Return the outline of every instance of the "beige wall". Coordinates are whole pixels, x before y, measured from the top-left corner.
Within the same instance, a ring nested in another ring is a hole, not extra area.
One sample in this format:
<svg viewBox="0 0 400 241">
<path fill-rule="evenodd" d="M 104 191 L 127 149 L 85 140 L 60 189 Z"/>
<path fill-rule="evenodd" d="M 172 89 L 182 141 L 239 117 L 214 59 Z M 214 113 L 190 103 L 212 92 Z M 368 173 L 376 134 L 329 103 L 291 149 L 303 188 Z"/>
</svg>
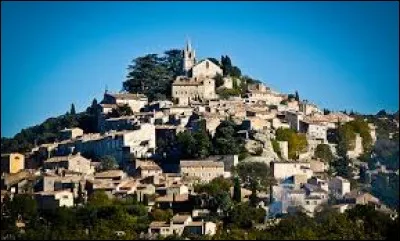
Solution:
<svg viewBox="0 0 400 241">
<path fill-rule="evenodd" d="M 196 65 L 192 68 L 192 73 L 193 77 L 198 77 L 203 76 L 211 78 L 215 77 L 218 74 L 222 74 L 223 73 L 221 68 L 213 63 L 213 62 L 207 59 Z"/>
<path fill-rule="evenodd" d="M 2 155 L 1 166 L 1 172 L 10 173 L 12 174 L 17 173 L 25 168 L 25 159 L 24 155 L 17 153 L 10 153 L 12 154 Z"/>
</svg>

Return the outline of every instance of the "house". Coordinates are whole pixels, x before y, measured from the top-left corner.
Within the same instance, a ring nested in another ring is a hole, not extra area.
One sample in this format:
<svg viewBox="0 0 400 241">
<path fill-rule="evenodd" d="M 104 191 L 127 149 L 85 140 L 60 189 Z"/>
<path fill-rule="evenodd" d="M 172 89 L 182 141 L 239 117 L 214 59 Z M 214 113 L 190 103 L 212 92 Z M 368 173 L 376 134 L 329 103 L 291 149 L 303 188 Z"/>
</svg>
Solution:
<svg viewBox="0 0 400 241">
<path fill-rule="evenodd" d="M 338 176 L 336 177 L 331 179 L 328 184 L 329 190 L 330 193 L 334 196 L 338 198 L 342 198 L 343 196 L 351 191 L 351 186 L 349 181 L 342 177 Z"/>
<path fill-rule="evenodd" d="M 101 104 L 115 105 L 119 106 L 123 105 L 127 105 L 131 108 L 133 112 L 140 112 L 140 111 L 144 106 L 148 104 L 148 99 L 145 95 L 141 94 L 121 93 L 108 93 L 108 91 L 105 91 L 103 99 L 100 103 Z"/>
<path fill-rule="evenodd" d="M 35 193 L 34 197 L 37 202 L 40 209 L 48 209 L 52 210 L 61 207 L 65 206 L 66 207 L 71 207 L 75 204 L 74 203 L 73 193 L 67 190 L 60 190 L 62 191 L 57 191 L 41 192 Z"/>
<path fill-rule="evenodd" d="M 189 192 L 189 187 L 183 184 L 171 184 L 166 187 L 166 194 L 169 195 L 179 195 L 188 194 Z"/>
<path fill-rule="evenodd" d="M 162 236 L 166 236 L 174 234 L 177 235 L 182 235 L 184 230 L 185 226 L 192 222 L 192 219 L 190 215 L 180 215 L 178 214 L 173 216 L 171 220 L 169 222 L 165 222 L 153 221 L 149 226 L 148 233 L 153 235 L 156 234 Z"/>
<path fill-rule="evenodd" d="M 96 179 L 92 180 L 87 180 L 86 183 L 85 188 L 86 186 L 87 193 L 89 196 L 93 194 L 96 191 L 102 191 L 106 193 L 106 194 L 109 198 L 113 198 L 116 190 L 116 188 L 119 183 L 115 183 L 113 182 L 109 179 Z"/>
<path fill-rule="evenodd" d="M 84 177 L 77 175 L 65 176 L 61 176 L 49 174 L 45 174 L 41 176 L 41 177 L 34 190 L 47 192 L 65 190 L 69 190 L 73 192 L 74 197 L 77 197 L 78 193 L 79 185 L 81 185 L 82 190 L 80 191 L 83 191 L 86 182 Z"/>
<path fill-rule="evenodd" d="M 312 159 L 308 162 L 310 162 L 310 169 L 315 173 L 321 173 L 327 171 L 329 167 L 329 164 L 324 162 L 319 159 Z"/>
<path fill-rule="evenodd" d="M 66 128 L 60 131 L 60 136 L 61 140 L 65 140 L 74 139 L 78 137 L 83 135 L 83 130 L 79 128 L 75 127 L 77 128 L 72 128 L 68 129 Z"/>
<path fill-rule="evenodd" d="M 25 156 L 19 153 L 10 153 L 8 154 L 1 154 L 1 173 L 7 173 L 12 174 L 17 173 L 25 168 Z"/>
<path fill-rule="evenodd" d="M 120 181 L 126 178 L 127 176 L 127 175 L 124 171 L 120 170 L 106 170 L 108 171 L 99 172 L 94 175 L 94 178 L 98 180 L 107 180 Z"/>
<path fill-rule="evenodd" d="M 193 209 L 193 202 L 190 198 L 190 194 L 186 194 L 178 195 L 174 194 L 172 195 L 168 195 L 160 196 L 155 198 L 155 205 L 160 208 L 163 209 L 171 209 L 175 212 L 191 212 Z"/>
<path fill-rule="evenodd" d="M 145 178 L 151 176 L 157 176 L 161 174 L 162 174 L 162 170 L 159 165 L 158 165 L 153 161 L 142 161 L 144 162 L 140 162 L 138 169 L 137 167 L 138 174 L 139 174 L 141 178 Z"/>
<path fill-rule="evenodd" d="M 135 193 L 137 189 L 137 186 L 141 184 L 137 180 L 127 179 L 129 180 L 125 180 L 118 184 L 115 189 L 115 195 L 124 196 L 130 195 Z"/>
<path fill-rule="evenodd" d="M 113 131 L 102 133 L 93 133 L 85 134 L 77 139 L 58 144 L 57 151 L 57 155 L 68 155 L 74 151 L 77 152 L 91 154 L 97 156 L 102 156 L 109 155 L 114 157 L 119 164 L 126 164 L 130 159 L 131 155 L 138 157 L 148 157 L 152 155 L 156 147 L 155 134 L 155 126 L 150 123 L 142 123 L 134 128 L 133 130 Z"/>
<path fill-rule="evenodd" d="M 19 193 L 24 193 L 26 185 L 31 181 L 35 179 L 35 177 L 33 174 L 26 170 L 25 170 L 20 171 L 20 172 L 12 174 L 6 174 L 1 177 L 1 189 L 4 190 L 9 190 L 12 194 Z"/>
<path fill-rule="evenodd" d="M 183 177 L 185 176 L 192 177 L 197 177 L 199 178 L 201 182 L 203 182 L 207 183 L 213 179 L 220 176 L 224 176 L 224 163 L 219 161 L 207 160 L 183 160 L 181 161 L 180 162 L 180 172 Z"/>
<path fill-rule="evenodd" d="M 156 191 L 156 187 L 152 184 L 139 184 L 138 186 L 137 184 L 136 191 L 137 199 L 139 202 L 143 202 L 145 200 L 145 196 L 149 197 L 150 196 L 154 195 Z"/>
<path fill-rule="evenodd" d="M 191 222 L 187 225 L 185 226 L 184 231 L 186 234 L 203 235 L 208 235 L 212 236 L 216 234 L 217 227 L 216 223 L 212 222 L 204 222 L 203 220 L 201 221 L 197 221 Z"/>
<path fill-rule="evenodd" d="M 272 173 L 276 179 L 285 179 L 292 176 L 299 174 L 304 174 L 307 176 L 307 180 L 309 177 L 310 179 L 313 174 L 312 170 L 310 168 L 310 163 L 308 162 L 282 162 L 273 161 L 271 164 Z"/>
<path fill-rule="evenodd" d="M 222 69 L 216 64 L 210 60 L 206 59 L 196 63 L 195 51 L 191 46 L 190 42 L 186 42 L 188 43 L 183 51 L 184 53 L 183 66 L 184 76 L 178 76 L 175 80 L 172 85 L 172 96 L 175 101 L 180 105 L 189 105 L 193 101 L 198 101 L 214 99 L 217 97 L 215 91 L 215 81 L 213 78 L 218 74 L 222 74 Z"/>
<path fill-rule="evenodd" d="M 354 190 L 344 195 L 343 199 L 345 203 L 356 204 L 364 205 L 371 204 L 378 205 L 380 204 L 380 200 L 374 196 L 367 192 L 362 191 L 358 190 Z"/>
<path fill-rule="evenodd" d="M 91 165 L 91 160 L 85 158 L 78 153 L 79 154 L 74 155 L 62 156 L 53 157 L 48 159 L 44 162 L 44 168 L 47 169 L 64 169 L 80 173 L 87 174 L 93 174 L 95 170 L 94 171 L 94 166 Z"/>
<path fill-rule="evenodd" d="M 306 133 L 307 138 L 313 140 L 319 140 L 323 143 L 327 143 L 327 131 L 328 127 L 324 124 L 319 122 L 313 122 L 306 120 L 301 120 L 299 125 L 299 131 L 303 133 Z"/>
</svg>

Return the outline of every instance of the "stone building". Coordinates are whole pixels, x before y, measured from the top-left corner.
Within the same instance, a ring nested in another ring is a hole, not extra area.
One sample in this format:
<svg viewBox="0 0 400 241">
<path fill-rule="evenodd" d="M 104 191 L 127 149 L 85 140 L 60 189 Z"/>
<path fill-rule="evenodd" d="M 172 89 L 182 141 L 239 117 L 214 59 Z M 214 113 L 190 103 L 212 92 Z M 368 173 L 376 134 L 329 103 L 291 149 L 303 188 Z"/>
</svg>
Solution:
<svg viewBox="0 0 400 241">
<path fill-rule="evenodd" d="M 224 163 L 222 162 L 210 160 L 198 160 L 200 161 L 192 160 L 182 160 L 184 161 L 180 161 L 180 171 L 182 176 L 185 177 L 185 176 L 190 177 L 195 177 L 199 178 L 200 181 L 203 182 L 207 183 L 213 179 L 220 176 L 224 176 Z"/>
<path fill-rule="evenodd" d="M 183 52 L 184 57 L 183 62 L 183 70 L 185 74 L 184 76 L 178 76 L 172 85 L 172 96 L 175 101 L 180 105 L 188 105 L 192 101 L 201 101 L 213 99 L 217 98 L 215 91 L 215 81 L 213 78 L 218 74 L 222 74 L 222 69 L 216 64 L 209 59 L 205 59 L 197 63 L 196 64 L 195 52 L 192 48 L 190 42 L 188 42 Z"/>
<path fill-rule="evenodd" d="M 21 170 L 23 170 L 25 166 L 25 160 L 24 155 L 17 153 L 11 153 L 9 154 L 2 154 L 1 157 L 1 173 L 8 173 L 12 174 L 17 173 Z"/>
<path fill-rule="evenodd" d="M 123 105 L 127 104 L 132 110 L 134 112 L 140 112 L 140 109 L 144 107 L 144 106 L 148 104 L 148 99 L 145 95 L 141 94 L 121 93 L 108 93 L 107 90 L 104 94 L 104 95 L 103 99 L 100 104 L 105 109 L 103 110 L 107 112 L 111 110 L 106 108 L 110 108 L 115 107 L 119 105 Z"/>
<path fill-rule="evenodd" d="M 44 168 L 47 169 L 63 169 L 72 171 L 85 174 L 93 174 L 95 170 L 94 171 L 94 166 L 91 165 L 91 161 L 83 157 L 79 153 L 75 155 L 61 156 L 54 157 L 47 159 L 44 163 Z"/>
</svg>

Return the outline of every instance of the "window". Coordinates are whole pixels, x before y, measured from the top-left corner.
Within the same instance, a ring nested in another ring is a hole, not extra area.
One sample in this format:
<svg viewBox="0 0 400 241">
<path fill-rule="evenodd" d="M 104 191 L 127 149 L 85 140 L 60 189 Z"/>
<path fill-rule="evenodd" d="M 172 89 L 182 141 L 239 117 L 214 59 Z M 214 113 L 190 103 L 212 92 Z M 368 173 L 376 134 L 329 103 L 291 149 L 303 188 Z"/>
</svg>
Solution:
<svg viewBox="0 0 400 241">
<path fill-rule="evenodd" d="M 206 61 L 206 68 L 209 69 L 209 63 L 210 62 Z"/>
</svg>

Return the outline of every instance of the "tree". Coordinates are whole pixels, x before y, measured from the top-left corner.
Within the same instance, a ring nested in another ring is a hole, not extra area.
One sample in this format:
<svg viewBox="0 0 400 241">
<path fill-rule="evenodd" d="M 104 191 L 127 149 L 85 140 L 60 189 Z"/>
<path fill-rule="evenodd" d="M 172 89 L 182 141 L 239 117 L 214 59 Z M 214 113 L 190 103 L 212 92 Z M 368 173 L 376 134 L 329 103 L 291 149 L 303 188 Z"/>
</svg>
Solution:
<svg viewBox="0 0 400 241">
<path fill-rule="evenodd" d="M 123 116 L 128 116 L 133 115 L 133 112 L 131 108 L 128 104 L 123 104 L 125 105 L 118 105 L 117 108 L 111 109 L 113 110 L 109 113 L 109 117 L 117 118 Z"/>
<path fill-rule="evenodd" d="M 387 114 L 385 110 L 383 109 L 381 110 L 375 115 L 380 116 L 386 116 Z"/>
<path fill-rule="evenodd" d="M 276 181 L 273 176 L 271 170 L 266 163 L 260 162 L 241 162 L 234 168 L 233 173 L 239 177 L 245 188 L 253 188 L 252 184 L 256 183 L 257 190 L 264 191 L 268 191 L 271 185 L 275 185 Z"/>
<path fill-rule="evenodd" d="M 323 110 L 324 115 L 329 115 L 330 114 L 330 110 L 326 109 L 325 107 Z"/>
<path fill-rule="evenodd" d="M 240 182 L 238 177 L 236 177 L 234 181 L 233 199 L 236 202 L 241 202 L 241 189 Z"/>
<path fill-rule="evenodd" d="M 194 191 L 197 193 L 206 193 L 211 196 L 216 196 L 221 193 L 224 192 L 229 192 L 232 185 L 231 181 L 222 177 L 219 177 L 212 179 L 209 183 L 205 184 L 198 184 L 194 186 Z"/>
<path fill-rule="evenodd" d="M 223 85 L 224 83 L 223 76 L 220 74 L 218 72 L 214 78 L 215 82 L 215 87 L 217 88 Z"/>
<path fill-rule="evenodd" d="M 170 220 L 173 216 L 173 211 L 171 209 L 165 210 L 159 209 L 155 208 L 157 209 L 153 209 L 150 214 L 151 214 L 151 218 L 155 221 L 160 221 L 169 222 Z"/>
<path fill-rule="evenodd" d="M 213 140 L 214 153 L 217 154 L 223 155 L 234 154 L 238 154 L 242 151 L 243 147 L 243 141 L 237 134 L 237 127 L 233 122 L 228 120 L 229 121 L 222 121 L 220 124 L 216 129 L 216 131 Z"/>
<path fill-rule="evenodd" d="M 101 170 L 105 171 L 106 170 L 111 170 L 116 169 L 118 168 L 118 164 L 114 156 L 107 155 L 100 158 L 101 164 Z"/>
<path fill-rule="evenodd" d="M 299 95 L 297 89 L 295 92 L 295 99 L 296 101 L 300 101 Z"/>
<path fill-rule="evenodd" d="M 265 211 L 264 209 L 251 207 L 248 203 L 239 203 L 233 208 L 229 214 L 229 217 L 228 222 L 231 223 L 235 226 L 240 228 L 249 229 L 253 226 L 253 223 L 259 223 L 264 221 L 265 215 Z"/>
<path fill-rule="evenodd" d="M 330 148 L 328 144 L 318 144 L 315 151 L 315 157 L 322 159 L 324 162 L 329 163 L 333 161 L 334 157 Z"/>
<path fill-rule="evenodd" d="M 148 54 L 148 55 L 134 59 L 132 62 L 133 64 L 128 66 L 128 74 L 127 79 L 123 84 L 123 89 L 132 93 L 141 93 L 147 95 L 150 101 L 165 98 L 170 95 L 171 83 L 173 77 L 171 74 L 176 66 L 172 66 L 172 63 L 168 63 L 168 57 L 166 58 L 160 57 L 156 54 Z M 173 64 L 176 65 L 175 61 Z"/>
<path fill-rule="evenodd" d="M 70 113 L 68 114 L 72 115 L 76 115 L 75 107 L 73 103 L 71 105 Z"/>
<path fill-rule="evenodd" d="M 241 93 L 242 92 L 238 89 L 228 89 L 224 87 L 220 87 L 222 88 L 218 89 L 217 94 L 218 94 L 220 99 L 228 99 L 232 96 L 239 96 Z"/>
<path fill-rule="evenodd" d="M 107 194 L 103 191 L 95 191 L 89 196 L 88 201 L 88 205 L 96 207 L 103 206 L 108 206 L 112 204 L 112 201 L 108 198 Z"/>
<path fill-rule="evenodd" d="M 251 206 L 256 207 L 258 203 L 258 199 L 257 194 L 258 184 L 256 180 L 252 179 L 250 184 L 251 188 L 251 195 L 249 197 L 249 202 Z"/>
<path fill-rule="evenodd" d="M 298 153 L 300 153 L 305 152 L 308 144 L 307 139 L 305 135 L 300 133 L 296 133 L 293 129 L 285 128 L 279 128 L 276 132 L 276 140 L 279 141 L 287 141 L 288 143 L 288 155 L 290 159 L 294 159 L 298 158 Z"/>
<path fill-rule="evenodd" d="M 206 58 L 218 66 L 221 66 L 220 62 L 215 58 L 211 57 L 208 57 L 210 58 Z"/>
<path fill-rule="evenodd" d="M 211 148 L 211 143 L 210 138 L 205 128 L 205 122 L 201 121 L 199 124 L 200 128 L 196 131 L 192 133 L 188 131 L 178 133 L 177 138 L 178 146 L 181 152 L 181 157 L 186 159 L 187 158 L 204 158 L 209 156 Z"/>
</svg>

